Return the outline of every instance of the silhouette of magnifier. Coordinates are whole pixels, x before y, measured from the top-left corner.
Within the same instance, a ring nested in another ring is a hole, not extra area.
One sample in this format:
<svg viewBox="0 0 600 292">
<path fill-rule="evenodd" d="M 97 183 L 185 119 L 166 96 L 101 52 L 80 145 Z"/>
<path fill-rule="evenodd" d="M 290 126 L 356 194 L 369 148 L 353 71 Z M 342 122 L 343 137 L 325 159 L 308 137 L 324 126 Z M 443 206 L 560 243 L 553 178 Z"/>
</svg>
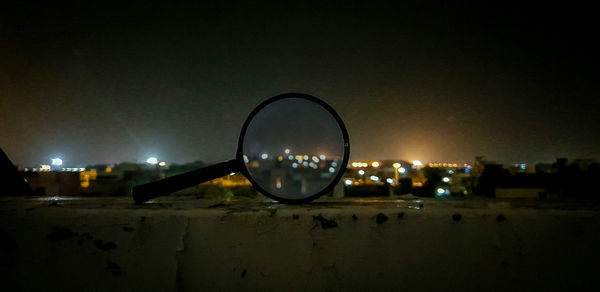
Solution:
<svg viewBox="0 0 600 292">
<path fill-rule="evenodd" d="M 235 159 L 134 187 L 132 192 L 134 201 L 140 203 L 235 172 L 241 172 L 257 190 L 274 200 L 285 203 L 301 203 L 311 201 L 331 191 L 345 171 L 349 157 L 349 139 L 347 131 L 340 116 L 325 102 L 310 95 L 298 93 L 286 93 L 271 98 L 258 105 L 250 114 L 243 126 L 239 137 L 237 151 Z"/>
</svg>

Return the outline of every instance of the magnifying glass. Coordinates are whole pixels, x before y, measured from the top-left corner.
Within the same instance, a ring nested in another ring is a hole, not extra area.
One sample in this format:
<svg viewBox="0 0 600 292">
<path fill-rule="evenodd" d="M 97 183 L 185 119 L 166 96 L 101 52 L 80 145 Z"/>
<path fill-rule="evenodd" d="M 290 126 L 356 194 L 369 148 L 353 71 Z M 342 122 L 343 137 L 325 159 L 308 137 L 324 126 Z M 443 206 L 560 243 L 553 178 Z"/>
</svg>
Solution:
<svg viewBox="0 0 600 292">
<path fill-rule="evenodd" d="M 270 98 L 259 105 L 252 111 L 242 127 L 235 159 L 134 187 L 132 192 L 134 201 L 139 203 L 236 172 L 241 172 L 259 192 L 277 201 L 287 203 L 301 203 L 311 201 L 332 190 L 345 172 L 349 157 L 349 137 L 342 120 L 332 107 L 316 97 L 299 93 L 287 93 Z"/>
</svg>

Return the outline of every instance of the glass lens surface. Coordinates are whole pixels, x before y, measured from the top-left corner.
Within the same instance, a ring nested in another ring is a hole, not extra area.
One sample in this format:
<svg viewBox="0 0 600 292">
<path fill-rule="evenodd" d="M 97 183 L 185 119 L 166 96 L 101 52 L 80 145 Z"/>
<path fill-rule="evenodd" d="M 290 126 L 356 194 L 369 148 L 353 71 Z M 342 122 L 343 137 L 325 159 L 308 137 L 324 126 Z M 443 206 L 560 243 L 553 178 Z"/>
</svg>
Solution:
<svg viewBox="0 0 600 292">
<path fill-rule="evenodd" d="M 343 132 L 336 118 L 326 109 L 318 103 L 307 99 L 290 97 L 274 101 L 263 108 L 254 116 L 248 125 L 243 140 L 242 151 L 245 165 L 252 179 L 262 188 L 271 194 L 278 197 L 291 200 L 309 198 L 323 190 L 333 182 L 340 169 L 343 162 L 345 152 Z"/>
</svg>

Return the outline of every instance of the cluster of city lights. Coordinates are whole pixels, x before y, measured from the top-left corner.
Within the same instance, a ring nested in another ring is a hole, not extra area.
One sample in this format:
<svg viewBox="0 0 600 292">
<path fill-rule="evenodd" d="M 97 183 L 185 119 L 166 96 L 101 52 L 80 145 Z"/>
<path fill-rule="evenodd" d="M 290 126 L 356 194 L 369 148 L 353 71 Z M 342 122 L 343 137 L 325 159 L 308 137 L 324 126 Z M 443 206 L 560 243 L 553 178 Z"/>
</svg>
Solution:
<svg viewBox="0 0 600 292">
<path fill-rule="evenodd" d="M 373 175 L 372 175 L 368 178 L 372 181 L 376 183 L 382 182 L 381 181 L 380 177 Z M 345 179 L 344 183 L 346 186 L 350 186 L 354 184 L 358 184 L 358 182 L 356 182 L 351 179 Z M 394 179 L 390 178 L 386 178 L 385 181 L 385 182 L 389 184 L 393 184 L 394 183 Z M 361 176 L 365 174 L 364 170 L 359 170 L 359 173 Z"/>
<path fill-rule="evenodd" d="M 351 165 L 354 168 L 364 168 L 369 167 L 369 163 L 365 162 L 352 162 Z M 397 172 L 401 174 L 405 174 L 406 172 L 406 168 L 402 167 L 402 165 L 401 164 L 396 162 L 397 163 L 393 163 L 393 167 L 395 168 Z M 382 162 L 374 161 L 370 163 L 371 167 L 376 168 L 380 167 Z M 363 175 L 365 171 L 359 170 L 359 174 Z M 421 165 L 419 161 L 416 161 L 417 165 Z"/>
<path fill-rule="evenodd" d="M 64 171 L 71 172 L 80 172 L 85 171 L 85 168 L 63 168 L 60 170 Z"/>
<path fill-rule="evenodd" d="M 352 162 L 352 167 L 359 168 L 364 167 L 368 167 L 369 164 L 365 162 Z"/>
<path fill-rule="evenodd" d="M 26 168 L 22 169 L 26 172 L 49 172 L 53 170 L 58 172 L 58 167 L 62 166 L 64 161 L 60 158 L 56 157 L 50 159 L 50 164 L 41 164 L 40 167 L 28 168 Z M 85 168 L 73 167 L 74 168 L 68 167 L 66 168 L 60 168 L 60 171 L 67 172 L 80 172 L 85 171 Z"/>
<path fill-rule="evenodd" d="M 324 167 L 331 173 L 335 173 L 338 165 L 336 161 L 331 162 L 330 166 L 324 164 L 328 157 L 324 154 L 316 155 L 301 154 L 295 155 L 291 154 L 291 149 L 286 149 L 283 151 L 286 155 L 272 156 L 268 153 L 261 153 L 258 157 L 262 160 L 271 160 L 275 159 L 280 162 L 287 160 L 291 161 L 291 167 L 295 169 L 300 167 L 304 167 L 311 168 L 316 170 L 320 167 Z M 247 155 L 243 155 L 244 163 L 251 163 L 251 162 Z"/>
<path fill-rule="evenodd" d="M 355 168 L 360 168 L 369 167 L 369 163 L 365 162 L 353 162 L 352 161 L 351 166 Z M 374 168 L 378 168 L 381 164 L 381 163 L 377 161 L 372 161 L 370 165 Z"/>
<path fill-rule="evenodd" d="M 299 163 L 303 163 L 301 162 L 306 161 L 312 160 L 315 163 L 319 163 L 320 160 L 326 160 L 327 156 L 323 154 L 316 156 L 314 155 L 310 156 L 306 154 L 294 155 L 296 156 L 289 154 L 291 153 L 290 149 L 285 149 L 284 151 L 285 155 L 281 155 L 277 156 L 277 161 L 283 161 L 287 156 L 287 159 L 291 161 L 294 160 L 298 160 Z M 263 160 L 266 160 L 271 158 L 275 158 L 275 156 L 271 156 L 267 153 L 262 153 L 258 156 Z M 248 157 L 244 154 L 244 159 L 245 163 L 248 163 Z"/>
<path fill-rule="evenodd" d="M 301 157 L 297 157 L 296 160 L 299 162 L 293 162 L 292 164 L 292 168 L 297 168 L 302 166 L 305 167 L 309 167 L 315 169 L 315 170 L 319 168 L 319 164 L 318 164 L 320 160 L 314 156 L 313 157 L 312 161 L 305 160 Z M 337 167 L 337 162 L 333 161 L 328 169 L 329 173 L 334 173 L 335 171 L 335 167 Z"/>
<path fill-rule="evenodd" d="M 35 172 L 48 172 L 52 171 L 52 169 L 50 165 L 40 165 L 40 167 L 38 168 L 26 168 L 22 169 L 26 172 L 30 172 L 28 171 Z M 85 171 L 85 168 L 61 168 L 61 171 L 66 172 L 80 172 Z"/>
<path fill-rule="evenodd" d="M 146 160 L 146 164 L 147 163 L 151 165 L 157 165 L 158 163 L 158 166 L 165 167 L 167 165 L 166 162 L 162 161 L 159 162 L 158 158 L 154 157 L 150 157 Z"/>
<path fill-rule="evenodd" d="M 322 160 L 326 160 L 326 156 L 322 154 L 317 157 L 318 156 L 310 156 L 305 154 L 303 155 L 295 155 L 297 156 L 289 155 L 287 156 L 288 160 L 298 160 L 298 162 L 302 163 L 303 161 L 307 161 L 312 160 L 313 162 L 318 163 Z M 261 156 L 262 159 L 267 159 L 268 155 L 264 152 Z M 278 160 L 281 161 L 285 158 L 282 156 L 278 156 Z"/>
<path fill-rule="evenodd" d="M 370 163 L 366 162 L 356 161 L 351 163 L 352 168 L 365 168 L 370 166 L 374 168 L 381 166 L 381 163 L 377 161 L 374 161 Z M 459 167 L 459 165 L 455 163 L 429 163 L 428 166 L 431 167 Z M 415 160 L 411 163 L 413 168 L 418 168 L 423 166 L 424 164 L 419 160 Z M 399 163 L 393 163 L 393 167 L 396 169 L 400 170 L 403 166 Z M 405 170 L 398 172 L 402 173 L 406 173 L 406 169 L 402 168 Z M 465 167 L 470 167 L 470 165 L 466 164 L 462 165 Z"/>
<path fill-rule="evenodd" d="M 458 164 L 454 163 L 429 163 L 428 166 L 431 167 L 437 168 L 438 167 L 458 167 Z"/>
<path fill-rule="evenodd" d="M 57 157 L 50 159 L 50 164 L 43 164 L 39 167 L 31 168 L 24 168 L 23 170 L 26 172 L 32 171 L 33 172 L 42 172 L 59 171 L 59 168 L 57 168 L 63 165 L 63 160 Z M 157 165 L 163 167 L 167 166 L 166 162 L 160 161 L 155 157 L 150 157 L 146 159 L 146 163 L 153 165 Z M 60 167 L 60 171 L 67 172 L 82 172 L 86 170 L 86 168 L 76 167 Z M 108 173 L 112 172 L 112 168 L 108 167 L 107 166 L 106 171 Z"/>
<path fill-rule="evenodd" d="M 312 156 L 312 158 L 308 155 L 307 154 L 295 155 L 291 155 L 291 150 L 289 149 L 285 149 L 284 151 L 285 155 L 283 157 L 282 155 L 278 156 L 277 155 L 277 159 L 281 161 L 286 156 L 287 156 L 289 160 L 300 159 L 307 160 L 311 159 L 316 162 L 320 160 L 326 160 L 326 157 L 327 158 L 325 154 L 321 154 L 318 156 Z M 275 157 L 276 156 L 271 156 L 267 153 L 260 153 L 260 158 L 264 160 Z"/>
</svg>

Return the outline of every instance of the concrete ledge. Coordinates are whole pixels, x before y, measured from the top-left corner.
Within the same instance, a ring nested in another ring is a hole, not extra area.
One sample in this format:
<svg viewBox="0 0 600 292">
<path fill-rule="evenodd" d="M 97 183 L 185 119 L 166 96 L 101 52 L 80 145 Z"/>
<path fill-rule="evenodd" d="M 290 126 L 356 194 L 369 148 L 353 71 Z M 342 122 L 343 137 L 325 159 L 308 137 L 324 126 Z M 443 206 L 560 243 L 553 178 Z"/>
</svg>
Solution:
<svg viewBox="0 0 600 292">
<path fill-rule="evenodd" d="M 1 273 L 6 290 L 58 290 L 62 291 L 103 290 L 158 290 L 162 291 L 185 290 L 364 290 L 387 289 L 480 291 L 484 289 L 503 290 L 598 290 L 596 262 L 600 257 L 600 218 L 598 211 L 583 205 L 565 210 L 554 208 L 534 208 L 503 201 L 354 199 L 328 200 L 300 206 L 290 206 L 261 201 L 234 201 L 221 203 L 201 200 L 163 200 L 140 206 L 132 205 L 128 199 L 87 199 L 48 201 L 44 199 L 16 199 L 2 199 L 0 211 Z"/>
</svg>

